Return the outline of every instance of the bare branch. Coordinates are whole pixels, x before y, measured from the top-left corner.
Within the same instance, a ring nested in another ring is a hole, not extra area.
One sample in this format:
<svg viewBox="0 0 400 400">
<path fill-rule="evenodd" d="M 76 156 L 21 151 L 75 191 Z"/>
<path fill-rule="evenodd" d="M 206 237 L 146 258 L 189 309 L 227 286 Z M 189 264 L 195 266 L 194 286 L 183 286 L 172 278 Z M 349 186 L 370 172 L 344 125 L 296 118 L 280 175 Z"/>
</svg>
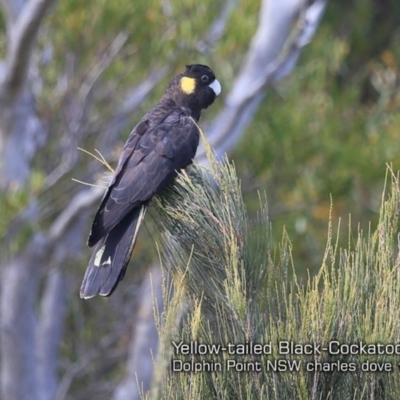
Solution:
<svg viewBox="0 0 400 400">
<path fill-rule="evenodd" d="M 327 0 L 317 0 L 311 4 L 302 0 L 264 0 L 260 12 L 259 24 L 242 68 L 236 79 L 232 91 L 228 94 L 225 106 L 216 119 L 207 130 L 207 137 L 215 149 L 219 158 L 235 146 L 259 106 L 263 96 L 263 90 L 269 85 L 282 78 L 292 71 L 303 47 L 309 43 L 317 28 L 326 6 Z M 202 163 L 207 163 L 204 147 L 202 145 L 198 151 L 198 160 Z M 296 20 L 298 26 L 293 35 L 289 35 Z"/>
<path fill-rule="evenodd" d="M 131 90 L 126 96 L 115 116 L 112 121 L 111 124 L 119 127 L 119 129 L 126 125 L 128 119 L 134 111 L 136 111 L 139 106 L 145 99 L 151 91 L 165 76 L 168 71 L 165 67 L 160 69 L 154 70 L 149 74 L 148 78 L 136 87 Z"/>
<path fill-rule="evenodd" d="M 48 238 L 50 243 L 53 243 L 63 236 L 71 223 L 81 214 L 82 210 L 86 209 L 98 201 L 104 193 L 104 188 L 92 187 L 89 189 L 85 189 L 80 192 L 70 201 L 68 205 L 65 209 L 58 217 L 52 225 L 49 230 L 49 234 Z"/>
<path fill-rule="evenodd" d="M 206 52 L 210 50 L 213 44 L 221 38 L 225 32 L 227 22 L 232 11 L 234 9 L 238 2 L 237 0 L 225 0 L 225 1 L 218 16 L 214 21 L 206 34 L 203 39 L 199 42 L 197 47 L 200 52 Z"/>
<path fill-rule="evenodd" d="M 167 67 L 151 71 L 147 79 L 134 88 L 129 91 L 119 108 L 105 130 L 108 134 L 102 135 L 100 147 L 102 149 L 107 149 L 111 148 L 115 141 L 115 138 L 119 136 L 122 130 L 126 128 L 130 122 L 133 114 L 154 88 L 165 76 L 168 71 Z"/>
<path fill-rule="evenodd" d="M 46 13 L 55 0 L 31 0 L 25 4 L 11 28 L 11 32 L 9 46 L 7 54 L 7 68 L 3 83 L 4 95 L 14 97 L 22 88 L 26 78 L 33 46 L 41 23 Z"/>
<path fill-rule="evenodd" d="M 6 62 L 0 78 L 0 184 L 3 189 L 13 185 L 18 189 L 29 175 L 29 164 L 34 154 L 46 136 L 46 130 L 37 116 L 33 97 L 25 85 L 33 47 L 40 24 L 46 12 L 56 0 L 32 0 L 28 2 L 6 0 L 2 0 L 3 5 L 7 19 L 8 43 Z"/>
<path fill-rule="evenodd" d="M 7 29 L 10 33 L 12 25 L 13 25 L 21 11 L 26 1 L 24 0 L 1 0 L 2 6 L 3 4 L 4 13 L 6 17 Z"/>
<path fill-rule="evenodd" d="M 106 52 L 101 59 L 92 69 L 83 83 L 78 93 L 78 102 L 82 104 L 82 116 L 85 115 L 89 104 L 90 96 L 96 83 L 102 75 L 112 63 L 115 58 L 121 50 L 128 38 L 127 34 L 123 32 L 120 32 L 110 45 Z"/>
<path fill-rule="evenodd" d="M 47 136 L 47 128 L 43 123 L 36 113 L 35 105 L 35 101 L 32 95 L 29 91 L 25 90 L 19 97 L 18 106 L 9 109 L 10 104 L 2 105 L 1 96 L 0 92 L 0 187 L 6 187 L 11 182 L 19 185 L 29 176 L 30 168 L 30 161 L 34 156 L 38 148 L 42 146 Z M 5 99 L 6 104 L 8 99 Z"/>
</svg>

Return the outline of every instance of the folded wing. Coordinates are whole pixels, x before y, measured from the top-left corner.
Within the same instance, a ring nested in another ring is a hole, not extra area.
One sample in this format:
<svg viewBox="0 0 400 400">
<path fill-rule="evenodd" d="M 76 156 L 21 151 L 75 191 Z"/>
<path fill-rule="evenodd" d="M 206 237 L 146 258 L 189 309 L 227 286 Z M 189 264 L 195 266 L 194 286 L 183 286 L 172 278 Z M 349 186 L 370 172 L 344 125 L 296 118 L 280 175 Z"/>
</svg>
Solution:
<svg viewBox="0 0 400 400">
<path fill-rule="evenodd" d="M 152 126 L 145 120 L 140 123 L 132 132 L 124 148 L 112 181 L 103 199 L 95 217 L 88 240 L 88 246 L 96 245 L 88 266 L 81 289 L 81 297 L 87 298 L 99 294 L 105 296 L 110 295 L 124 275 L 142 222 L 150 200 L 155 194 L 160 192 L 174 177 L 177 171 L 184 168 L 190 164 L 195 155 L 199 139 L 199 134 L 197 126 L 190 117 L 179 114 L 175 111 L 159 123 Z"/>
</svg>

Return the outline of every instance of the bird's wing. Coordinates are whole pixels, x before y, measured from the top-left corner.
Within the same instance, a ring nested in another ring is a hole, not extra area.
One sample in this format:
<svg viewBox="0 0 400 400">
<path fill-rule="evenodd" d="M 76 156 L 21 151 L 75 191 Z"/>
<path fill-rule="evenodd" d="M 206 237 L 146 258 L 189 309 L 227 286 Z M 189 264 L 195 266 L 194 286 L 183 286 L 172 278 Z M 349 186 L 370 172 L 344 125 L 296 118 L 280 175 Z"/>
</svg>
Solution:
<svg viewBox="0 0 400 400">
<path fill-rule="evenodd" d="M 104 197 L 95 217 L 88 241 L 88 246 L 93 246 L 125 217 L 132 210 L 150 199 L 155 194 L 161 191 L 172 179 L 176 175 L 176 171 L 184 168 L 190 164 L 195 155 L 198 144 L 199 134 L 197 126 L 190 117 L 181 114 L 176 111 L 171 113 L 160 123 L 154 126 L 149 123 L 141 123 L 132 132 L 121 155 L 114 177 Z"/>
</svg>

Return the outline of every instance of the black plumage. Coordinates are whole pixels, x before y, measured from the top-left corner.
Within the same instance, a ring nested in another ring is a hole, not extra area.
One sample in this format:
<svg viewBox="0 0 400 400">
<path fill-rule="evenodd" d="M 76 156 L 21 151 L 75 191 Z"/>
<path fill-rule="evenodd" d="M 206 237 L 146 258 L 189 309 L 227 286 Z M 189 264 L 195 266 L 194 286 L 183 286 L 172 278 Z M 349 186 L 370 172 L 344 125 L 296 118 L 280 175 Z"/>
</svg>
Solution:
<svg viewBox="0 0 400 400">
<path fill-rule="evenodd" d="M 89 298 L 99 294 L 103 296 L 110 296 L 124 275 L 134 247 L 138 232 L 151 198 L 165 188 L 173 179 L 179 170 L 186 168 L 194 159 L 199 142 L 199 132 L 196 122 L 200 119 L 201 110 L 211 105 L 221 90 L 220 85 L 211 69 L 206 66 L 197 64 L 187 66 L 186 70 L 172 79 L 165 93 L 156 106 L 146 114 L 131 133 L 122 152 L 115 172 L 94 219 L 88 242 L 89 247 L 95 246 L 85 274 L 80 293 L 82 298 Z"/>
</svg>

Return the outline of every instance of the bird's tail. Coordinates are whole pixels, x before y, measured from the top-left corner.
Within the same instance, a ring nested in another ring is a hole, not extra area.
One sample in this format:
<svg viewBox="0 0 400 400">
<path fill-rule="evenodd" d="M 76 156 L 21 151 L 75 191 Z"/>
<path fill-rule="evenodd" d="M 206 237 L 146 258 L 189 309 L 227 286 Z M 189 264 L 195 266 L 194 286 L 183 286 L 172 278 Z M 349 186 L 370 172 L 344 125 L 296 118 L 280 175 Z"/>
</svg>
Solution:
<svg viewBox="0 0 400 400">
<path fill-rule="evenodd" d="M 127 215 L 97 243 L 90 260 L 81 286 L 80 293 L 81 298 L 90 298 L 98 294 L 102 296 L 110 296 L 119 283 L 123 278 L 133 250 L 140 227 L 145 215 L 148 205 L 146 203 L 134 209 Z"/>
</svg>

